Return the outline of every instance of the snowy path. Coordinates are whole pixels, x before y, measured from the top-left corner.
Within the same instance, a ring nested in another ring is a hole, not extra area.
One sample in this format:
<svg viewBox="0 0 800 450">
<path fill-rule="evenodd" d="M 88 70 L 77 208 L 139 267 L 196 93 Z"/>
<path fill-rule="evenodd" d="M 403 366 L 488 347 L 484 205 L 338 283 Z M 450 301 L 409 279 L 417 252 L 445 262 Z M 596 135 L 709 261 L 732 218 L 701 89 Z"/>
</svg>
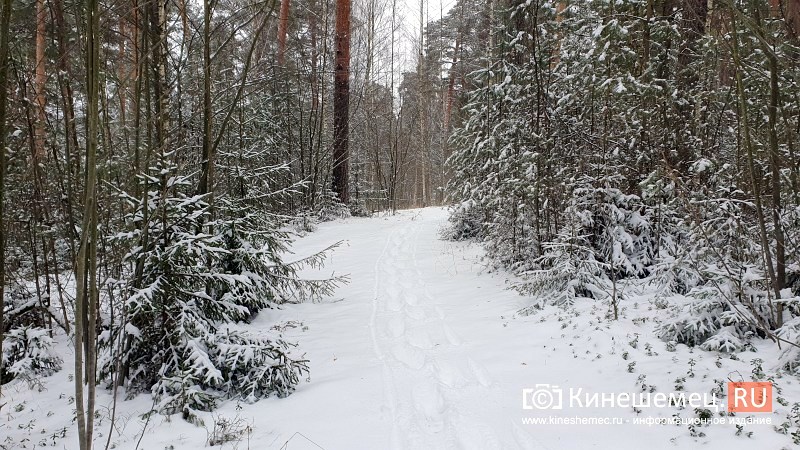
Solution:
<svg viewBox="0 0 800 450">
<path fill-rule="evenodd" d="M 475 437 L 481 437 L 481 448 L 499 448 L 498 438 L 492 429 L 480 430 L 480 423 L 462 413 L 457 406 L 469 390 L 475 390 L 477 402 L 488 396 L 491 383 L 484 369 L 458 349 L 462 340 L 450 327 L 442 309 L 438 307 L 423 279 L 421 264 L 417 257 L 420 231 L 424 224 L 413 222 L 400 228 L 389 236 L 384 250 L 376 263 L 373 307 L 370 325 L 376 356 L 383 364 L 383 379 L 386 403 L 390 409 L 392 420 L 392 449 L 420 448 L 439 449 L 468 447 Z"/>
<path fill-rule="evenodd" d="M 520 385 L 508 390 L 490 374 L 482 357 L 495 357 L 483 348 L 504 345 L 496 337 L 486 338 L 486 332 L 503 330 L 503 322 L 493 301 L 507 301 L 511 311 L 522 305 L 522 298 L 506 290 L 501 277 L 477 276 L 483 265 L 476 259 L 480 250 L 476 246 L 440 241 L 437 233 L 446 220 L 446 211 L 438 209 L 402 212 L 396 216 L 370 219 L 350 219 L 344 223 L 326 224 L 299 242 L 297 252 L 301 255 L 338 238 L 349 244 L 335 253 L 328 266 L 351 275 L 351 283 L 336 293 L 337 301 L 328 304 L 296 305 L 278 319 L 303 321 L 309 331 L 287 334 L 288 339 L 297 339 L 311 361 L 312 383 L 302 385 L 292 397 L 270 404 L 279 413 L 284 406 L 291 410 L 309 408 L 304 415 L 310 423 L 293 423 L 293 428 L 326 449 L 475 449 L 538 448 L 529 434 L 509 412 L 519 415 Z M 297 436 L 289 442 L 288 449 L 317 448 Z M 476 296 L 483 288 L 491 298 Z M 279 443 L 293 434 L 280 433 Z M 307 400 L 313 405 L 287 405 Z M 321 429 L 332 430 L 327 436 Z"/>
<path fill-rule="evenodd" d="M 118 404 L 117 420 L 111 442 L 116 449 L 178 450 L 204 448 L 215 425 L 227 421 L 239 433 L 224 449 L 347 450 L 637 449 L 782 448 L 789 441 L 769 426 L 749 426 L 737 436 L 734 425 L 701 427 L 695 435 L 685 426 L 523 424 L 525 418 L 554 416 L 615 417 L 630 421 L 642 416 L 631 408 L 594 408 L 532 411 L 522 409 L 522 390 L 543 382 L 592 392 L 641 392 L 644 388 L 670 393 L 679 382 L 685 391 L 705 393 L 734 374 L 750 374 L 753 356 L 743 353 L 737 361 L 683 346 L 670 350 L 653 333 L 655 311 L 650 297 L 630 292 L 619 322 L 606 320 L 607 305 L 587 300 L 570 309 L 549 308 L 526 318 L 514 314 L 531 301 L 507 289 L 507 275 L 485 272 L 479 245 L 438 240 L 438 231 L 448 218 L 445 210 L 432 208 L 367 219 L 354 218 L 322 224 L 318 230 L 298 240 L 293 248 L 297 257 L 308 255 L 342 239 L 346 243 L 334 252 L 324 269 L 306 272 L 310 278 L 348 273 L 352 281 L 323 302 L 291 305 L 261 313 L 249 327 L 258 332 L 283 322 L 283 336 L 310 360 L 311 380 L 301 382 L 295 393 L 285 399 L 269 398 L 251 405 L 228 401 L 213 413 L 200 413 L 205 425 L 199 428 L 176 417 L 153 416 L 146 422 L 141 415 L 152 407 L 152 399 L 145 395 Z M 11 405 L 0 416 L 12 440 L 73 449 L 74 425 L 67 411 L 72 411 L 70 370 L 64 370 L 49 378 L 43 393 L 19 385 L 5 392 Z M 105 445 L 111 399 L 107 390 L 99 390 L 97 443 Z M 800 401 L 798 380 L 787 377 L 777 380 L 789 402 Z M 645 413 L 656 417 L 694 417 L 695 411 L 670 407 Z M 773 417 L 776 425 L 785 419 L 787 407 Z M 774 355 L 775 349 L 765 342 L 761 355 Z M 68 341 L 63 340 L 64 352 L 69 352 Z"/>
</svg>

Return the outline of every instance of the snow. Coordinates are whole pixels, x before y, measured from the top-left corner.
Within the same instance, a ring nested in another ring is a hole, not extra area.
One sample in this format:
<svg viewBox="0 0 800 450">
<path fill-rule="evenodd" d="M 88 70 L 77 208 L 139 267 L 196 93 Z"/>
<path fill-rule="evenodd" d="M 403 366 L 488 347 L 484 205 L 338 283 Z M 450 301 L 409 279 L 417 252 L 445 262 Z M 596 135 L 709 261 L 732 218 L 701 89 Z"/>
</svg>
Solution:
<svg viewBox="0 0 800 450">
<path fill-rule="evenodd" d="M 221 448 L 284 449 L 548 449 L 609 448 L 617 449 L 720 448 L 789 448 L 791 440 L 768 425 L 746 425 L 738 436 L 734 424 L 698 426 L 694 437 L 687 426 L 632 424 L 637 417 L 696 417 L 692 408 L 612 408 L 597 406 L 556 410 L 523 410 L 522 391 L 544 383 L 591 393 L 640 393 L 652 389 L 667 394 L 679 390 L 708 394 L 720 381 L 749 379 L 759 357 L 768 375 L 780 350 L 766 340 L 757 346 L 758 353 L 741 353 L 735 361 L 728 355 L 664 343 L 654 337 L 659 311 L 652 296 L 632 288 L 621 301 L 620 321 L 607 320 L 608 304 L 579 299 L 573 309 L 546 307 L 525 317 L 516 313 L 533 302 L 509 289 L 508 275 L 486 271 L 478 244 L 438 240 L 439 229 L 446 223 L 447 212 L 436 207 L 367 219 L 353 218 L 326 223 L 294 244 L 293 251 L 301 257 L 345 239 L 324 267 L 303 274 L 315 278 L 333 272 L 350 274 L 350 281 L 331 297 L 316 303 L 291 304 L 261 313 L 247 328 L 278 333 L 297 346 L 310 362 L 311 377 L 286 399 L 271 398 L 251 404 L 231 400 L 212 413 L 199 413 L 204 425 L 199 428 L 175 416 L 140 416 L 152 407 L 152 399 L 144 395 L 126 401 L 123 391 L 118 394 L 117 421 L 110 440 L 115 449 L 202 449 L 212 437 L 228 441 Z M 42 443 L 60 448 L 77 448 L 73 411 L 70 346 L 65 336 L 59 336 L 58 354 L 65 356 L 64 368 L 35 389 L 17 381 L 3 387 L 5 405 L 0 416 L 0 448 Z M 618 425 L 531 425 L 522 421 L 550 417 L 616 417 L 628 422 Z M 101 449 L 108 438 L 111 392 L 99 389 L 96 446 Z M 775 378 L 788 402 L 800 401 L 800 387 L 795 377 Z M 765 414 L 778 426 L 790 408 L 774 404 L 779 413 Z M 221 430 L 233 431 L 229 440 Z"/>
</svg>

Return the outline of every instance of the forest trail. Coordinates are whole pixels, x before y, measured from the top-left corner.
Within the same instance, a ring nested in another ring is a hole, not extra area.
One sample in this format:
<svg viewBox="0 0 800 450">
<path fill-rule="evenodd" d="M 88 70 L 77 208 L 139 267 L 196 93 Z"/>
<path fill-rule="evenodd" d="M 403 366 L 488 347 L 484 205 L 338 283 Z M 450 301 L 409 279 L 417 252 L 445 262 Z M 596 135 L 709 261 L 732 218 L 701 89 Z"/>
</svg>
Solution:
<svg viewBox="0 0 800 450">
<path fill-rule="evenodd" d="M 488 366 L 503 364 L 490 350 L 504 345 L 502 341 L 503 320 L 496 304 L 507 301 L 515 309 L 523 298 L 505 289 L 503 277 L 477 274 L 483 270 L 478 245 L 440 241 L 439 230 L 446 223 L 447 211 L 437 208 L 399 212 L 396 216 L 356 219 L 321 225 L 320 229 L 299 240 L 295 248 L 300 256 L 340 238 L 347 244 L 336 251 L 321 273 L 330 273 L 330 267 L 350 275 L 350 283 L 339 290 L 334 299 L 318 304 L 292 305 L 279 320 L 296 320 L 308 327 L 307 331 L 287 330 L 287 339 L 297 340 L 311 362 L 311 383 L 302 384 L 294 395 L 269 405 L 279 412 L 291 403 L 315 399 L 314 411 L 306 415 L 311 423 L 294 423 L 292 433 L 281 433 L 276 442 L 285 442 L 296 430 L 325 449 L 473 449 L 540 448 L 518 420 L 510 420 L 509 411 L 520 417 L 520 386 L 505 386 L 492 376 Z M 296 435 L 286 449 L 318 448 Z"/>
<path fill-rule="evenodd" d="M 384 400 L 391 413 L 392 421 L 391 444 L 394 449 L 419 448 L 440 449 L 468 447 L 475 437 L 480 438 L 481 448 L 500 448 L 499 439 L 493 429 L 481 430 L 480 421 L 468 416 L 457 407 L 466 392 L 472 390 L 477 403 L 491 396 L 491 381 L 483 367 L 459 349 L 463 340 L 448 324 L 449 319 L 428 289 L 422 273 L 436 270 L 417 257 L 420 245 L 429 246 L 429 239 L 422 239 L 436 222 L 429 218 L 416 220 L 398 227 L 389 236 L 375 269 L 375 288 L 370 326 L 376 356 L 383 365 Z"/>
</svg>

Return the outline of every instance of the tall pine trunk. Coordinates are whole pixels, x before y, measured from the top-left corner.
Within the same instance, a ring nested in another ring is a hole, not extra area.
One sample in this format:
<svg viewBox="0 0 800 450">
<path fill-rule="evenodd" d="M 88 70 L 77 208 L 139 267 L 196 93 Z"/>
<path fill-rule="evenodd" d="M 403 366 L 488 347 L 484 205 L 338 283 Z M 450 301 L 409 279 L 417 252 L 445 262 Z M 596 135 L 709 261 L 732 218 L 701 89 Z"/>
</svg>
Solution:
<svg viewBox="0 0 800 450">
<path fill-rule="evenodd" d="M 0 13 L 0 367 L 2 367 L 4 317 L 2 304 L 4 297 L 5 275 L 5 226 L 4 213 L 5 177 L 6 167 L 5 152 L 7 96 L 8 64 L 8 46 L 11 10 L 11 0 L 3 0 Z M 0 411 L 3 406 L 1 395 L 0 397 Z M 2 386 L 0 382 L 0 395 L 2 392 Z"/>
<path fill-rule="evenodd" d="M 339 196 L 339 200 L 345 204 L 349 202 L 349 151 L 348 147 L 349 133 L 349 76 L 350 54 L 350 22 L 351 0 L 336 0 L 336 57 L 334 91 L 334 120 L 333 165 L 332 179 L 334 192 Z"/>
<path fill-rule="evenodd" d="M 283 66 L 285 61 L 285 52 L 288 27 L 289 10 L 290 6 L 290 0 L 281 0 L 280 12 L 278 28 L 278 65 Z"/>
<path fill-rule="evenodd" d="M 36 30 L 35 53 L 35 72 L 34 91 L 37 114 L 36 124 L 34 128 L 35 138 L 35 146 L 33 158 L 33 170 L 38 182 L 40 175 L 40 165 L 44 156 L 45 148 L 45 125 L 46 119 L 45 112 L 46 102 L 45 91 L 46 81 L 45 62 L 46 10 L 44 0 L 36 0 L 36 21 L 37 25 Z"/>
</svg>

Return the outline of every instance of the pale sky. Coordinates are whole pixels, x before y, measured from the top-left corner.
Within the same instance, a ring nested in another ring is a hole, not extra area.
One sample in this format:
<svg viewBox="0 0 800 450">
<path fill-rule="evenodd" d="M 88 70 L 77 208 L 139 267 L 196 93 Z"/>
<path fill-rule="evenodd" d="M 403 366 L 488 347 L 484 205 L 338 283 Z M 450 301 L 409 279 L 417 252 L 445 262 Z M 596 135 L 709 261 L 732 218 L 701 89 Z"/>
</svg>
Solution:
<svg viewBox="0 0 800 450">
<path fill-rule="evenodd" d="M 405 61 L 406 64 L 416 64 L 416 43 L 419 37 L 420 17 L 420 0 L 401 0 L 397 3 L 402 5 L 402 11 L 399 11 L 402 16 L 402 24 L 399 33 L 398 39 L 402 41 L 403 48 L 408 48 L 406 55 L 412 61 Z M 424 0 L 423 10 L 425 24 L 432 20 L 438 20 L 442 15 L 446 15 L 449 10 L 454 6 L 457 0 Z M 406 69 L 410 68 L 406 65 Z"/>
</svg>

